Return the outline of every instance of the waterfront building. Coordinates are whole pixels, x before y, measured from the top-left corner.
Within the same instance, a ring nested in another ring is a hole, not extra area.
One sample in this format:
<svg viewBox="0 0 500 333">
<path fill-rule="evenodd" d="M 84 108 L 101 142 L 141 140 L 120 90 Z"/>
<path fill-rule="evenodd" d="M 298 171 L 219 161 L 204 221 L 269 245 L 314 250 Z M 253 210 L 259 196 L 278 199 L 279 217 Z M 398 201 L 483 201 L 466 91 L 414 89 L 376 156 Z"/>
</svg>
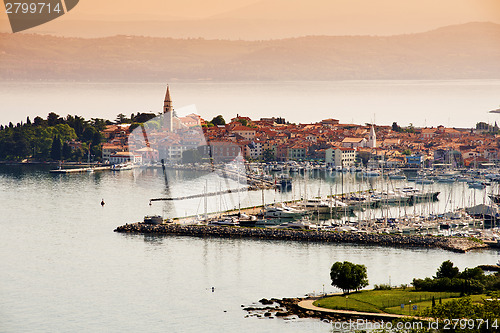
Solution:
<svg viewBox="0 0 500 333">
<path fill-rule="evenodd" d="M 303 144 L 298 143 L 288 148 L 288 152 L 287 157 L 288 160 L 303 160 L 306 158 L 307 154 L 307 146 Z"/>
<path fill-rule="evenodd" d="M 229 162 L 236 159 L 241 153 L 241 149 L 239 145 L 235 143 L 228 141 L 224 141 L 211 141 L 209 146 L 204 146 L 206 150 L 203 154 L 207 155 L 212 157 L 215 163 L 222 162 Z"/>
<path fill-rule="evenodd" d="M 259 141 L 253 141 L 246 145 L 245 146 L 245 157 L 248 157 L 255 160 L 257 159 L 261 159 L 262 157 L 263 150 L 262 149 L 262 143 Z"/>
<path fill-rule="evenodd" d="M 108 162 L 112 161 L 110 159 L 111 155 L 115 154 L 118 152 L 124 152 L 127 150 L 127 146 L 120 145 L 109 143 L 104 143 L 102 146 L 102 158 L 103 162 Z"/>
<path fill-rule="evenodd" d="M 411 156 L 406 156 L 406 163 L 408 167 L 415 168 L 421 168 L 424 160 L 422 155 L 409 155 Z"/>
<path fill-rule="evenodd" d="M 159 153 L 157 150 L 150 147 L 144 147 L 139 149 L 134 152 L 136 154 L 140 154 L 142 157 L 142 162 L 145 163 L 150 163 L 159 161 Z"/>
<path fill-rule="evenodd" d="M 354 166 L 356 159 L 356 149 L 353 148 L 339 147 L 337 148 L 329 148 L 325 150 L 325 162 L 329 165 L 337 167 L 349 167 Z"/>
<path fill-rule="evenodd" d="M 110 163 L 112 164 L 116 164 L 129 163 L 138 164 L 142 163 L 142 156 L 138 154 L 134 154 L 130 152 L 118 152 L 116 153 L 111 155 L 110 158 Z"/>
</svg>

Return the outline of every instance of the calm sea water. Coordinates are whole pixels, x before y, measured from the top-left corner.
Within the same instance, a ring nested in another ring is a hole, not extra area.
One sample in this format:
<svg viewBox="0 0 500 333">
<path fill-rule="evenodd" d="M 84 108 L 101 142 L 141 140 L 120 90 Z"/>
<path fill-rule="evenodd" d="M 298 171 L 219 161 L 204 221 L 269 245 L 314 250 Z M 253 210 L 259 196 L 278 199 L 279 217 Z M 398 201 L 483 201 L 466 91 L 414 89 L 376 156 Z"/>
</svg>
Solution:
<svg viewBox="0 0 500 333">
<path fill-rule="evenodd" d="M 346 260 L 367 265 L 370 284 L 389 283 L 398 284 L 411 282 L 412 277 L 432 276 L 442 261 L 449 259 L 461 268 L 496 262 L 499 253 L 495 251 L 482 251 L 460 254 L 434 249 L 401 249 L 347 245 L 151 236 L 117 234 L 112 231 L 116 226 L 142 219 L 145 214 L 160 213 L 172 214 L 171 207 L 158 204 L 148 205 L 149 198 L 165 195 L 165 188 L 161 176 L 154 172 L 136 173 L 132 171 L 117 173 L 108 172 L 76 175 L 53 175 L 48 173 L 48 168 L 0 166 L 0 254 L 0 332 L 86 332 L 90 331 L 115 332 L 329 332 L 330 325 L 314 320 L 294 320 L 245 318 L 241 305 L 249 305 L 263 297 L 293 297 L 316 291 L 335 291 L 329 284 L 329 268 L 334 261 Z M 190 213 L 200 209 L 194 202 L 176 209 Z M 260 202 L 260 193 L 251 193 L 246 200 Z M 309 180 L 311 192 L 320 179 Z M 271 191 L 266 194 L 266 200 L 275 200 Z M 323 192 L 329 183 L 322 179 Z M 104 198 L 106 204 L 102 209 L 99 202 Z"/>
<path fill-rule="evenodd" d="M 203 118 L 210 119 L 221 113 L 227 121 L 238 113 L 256 119 L 269 116 L 283 117 L 292 122 L 310 123 L 329 118 L 339 119 L 343 123 L 363 124 L 374 120 L 378 124 L 390 125 L 395 121 L 404 126 L 412 123 L 416 126 L 428 126 L 473 127 L 479 121 L 494 123 L 499 116 L 487 112 L 500 106 L 500 80 L 382 81 L 280 82 L 169 82 L 175 109 L 194 104 Z M 83 116 L 87 119 L 94 117 L 114 120 L 119 113 L 161 112 L 167 83 L 99 83 L 79 82 L 51 83 L 44 82 L 36 83 L 0 82 L 0 124 L 14 123 L 26 120 L 26 116 L 45 116 L 52 111 L 60 115 L 75 114 Z"/>
</svg>

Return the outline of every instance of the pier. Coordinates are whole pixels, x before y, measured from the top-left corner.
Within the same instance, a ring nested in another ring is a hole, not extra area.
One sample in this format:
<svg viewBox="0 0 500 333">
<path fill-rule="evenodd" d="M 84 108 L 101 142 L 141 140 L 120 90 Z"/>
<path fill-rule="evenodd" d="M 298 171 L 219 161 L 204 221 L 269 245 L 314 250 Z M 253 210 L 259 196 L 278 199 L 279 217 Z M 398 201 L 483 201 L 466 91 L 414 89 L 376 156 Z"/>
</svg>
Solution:
<svg viewBox="0 0 500 333">
<path fill-rule="evenodd" d="M 269 240 L 294 241 L 325 243 L 350 243 L 366 245 L 373 245 L 403 247 L 438 248 L 451 251 L 464 253 L 473 249 L 487 248 L 488 245 L 465 238 L 451 237 L 443 237 L 408 235 L 371 234 L 365 233 L 339 232 L 316 230 L 298 230 L 267 228 L 254 228 L 196 225 L 182 225 L 173 223 L 156 225 L 140 223 L 133 223 L 117 227 L 114 231 L 122 233 L 154 234 L 161 235 L 172 235 L 198 237 L 233 238 L 239 238 Z"/>
<path fill-rule="evenodd" d="M 58 169 L 51 170 L 48 172 L 52 173 L 61 174 L 78 173 L 81 173 L 98 171 L 111 170 L 111 166 L 101 166 L 99 167 L 92 167 L 78 168 Z"/>
</svg>

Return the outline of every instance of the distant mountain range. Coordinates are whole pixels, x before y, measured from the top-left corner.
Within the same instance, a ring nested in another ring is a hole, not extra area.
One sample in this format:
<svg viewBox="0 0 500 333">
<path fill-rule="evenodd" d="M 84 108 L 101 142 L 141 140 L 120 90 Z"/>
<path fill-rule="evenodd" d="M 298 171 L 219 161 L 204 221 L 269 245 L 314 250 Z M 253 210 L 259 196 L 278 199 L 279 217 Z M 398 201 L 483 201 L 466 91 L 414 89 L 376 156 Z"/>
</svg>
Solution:
<svg viewBox="0 0 500 333">
<path fill-rule="evenodd" d="M 194 80 L 287 80 L 400 79 L 500 79 L 500 25 L 492 23 L 468 23 L 460 25 L 449 26 L 423 33 L 381 37 L 377 36 L 316 36 L 260 41 L 243 41 L 163 38 L 134 36 L 119 36 L 91 39 L 60 37 L 30 34 L 0 34 L 0 80 L 48 80 L 143 81 Z"/>
<path fill-rule="evenodd" d="M 215 6 L 208 16 L 187 17 L 176 14 L 175 7 L 181 6 L 170 1 L 158 0 L 149 0 L 141 6 L 121 0 L 84 0 L 68 15 L 34 28 L 29 32 L 69 37 L 107 37 L 117 35 L 139 35 L 153 37 L 260 40 L 290 38 L 313 35 L 389 35 L 424 32 L 440 27 L 469 22 L 491 22 L 500 24 L 500 0 L 306 0 L 193 0 L 185 1 L 185 7 L 191 7 L 191 12 L 200 12 L 200 8 Z M 0 32 L 10 32 L 8 24 L 2 24 L 2 13 L 0 13 Z"/>
</svg>

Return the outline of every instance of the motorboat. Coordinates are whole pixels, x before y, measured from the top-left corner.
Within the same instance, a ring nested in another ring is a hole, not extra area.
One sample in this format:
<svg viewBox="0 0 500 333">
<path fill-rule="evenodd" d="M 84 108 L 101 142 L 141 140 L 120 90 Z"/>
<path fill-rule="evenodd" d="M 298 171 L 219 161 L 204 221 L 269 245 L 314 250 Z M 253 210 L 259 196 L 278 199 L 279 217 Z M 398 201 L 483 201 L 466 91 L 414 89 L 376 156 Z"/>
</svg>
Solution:
<svg viewBox="0 0 500 333">
<path fill-rule="evenodd" d="M 381 175 L 382 174 L 378 171 L 372 170 L 368 170 L 364 172 L 363 171 L 363 176 L 368 177 L 377 177 Z"/>
<path fill-rule="evenodd" d="M 162 224 L 164 221 L 162 216 L 158 215 L 152 215 L 150 216 L 145 216 L 144 219 L 143 223 L 146 224 Z"/>
<path fill-rule="evenodd" d="M 237 226 L 239 225 L 239 221 L 232 217 L 226 216 L 218 219 L 210 220 L 208 223 L 209 226 Z"/>
<path fill-rule="evenodd" d="M 310 224 L 309 222 L 301 221 L 296 221 L 292 222 L 286 222 L 279 225 L 273 228 L 280 229 L 296 229 L 303 230 L 308 229 L 310 228 Z"/>
<path fill-rule="evenodd" d="M 131 170 L 133 169 L 133 165 L 129 163 L 121 163 L 123 164 L 113 165 L 111 169 L 113 171 L 120 171 Z"/>
<path fill-rule="evenodd" d="M 293 208 L 289 207 L 284 204 L 278 204 L 280 205 L 270 206 L 266 207 L 264 214 L 264 217 L 279 218 L 298 218 L 306 214 L 307 213 L 306 211 Z"/>
<path fill-rule="evenodd" d="M 276 186 L 282 191 L 287 191 L 291 190 L 292 186 L 292 178 L 287 174 L 281 174 L 277 177 L 276 182 Z"/>
</svg>

